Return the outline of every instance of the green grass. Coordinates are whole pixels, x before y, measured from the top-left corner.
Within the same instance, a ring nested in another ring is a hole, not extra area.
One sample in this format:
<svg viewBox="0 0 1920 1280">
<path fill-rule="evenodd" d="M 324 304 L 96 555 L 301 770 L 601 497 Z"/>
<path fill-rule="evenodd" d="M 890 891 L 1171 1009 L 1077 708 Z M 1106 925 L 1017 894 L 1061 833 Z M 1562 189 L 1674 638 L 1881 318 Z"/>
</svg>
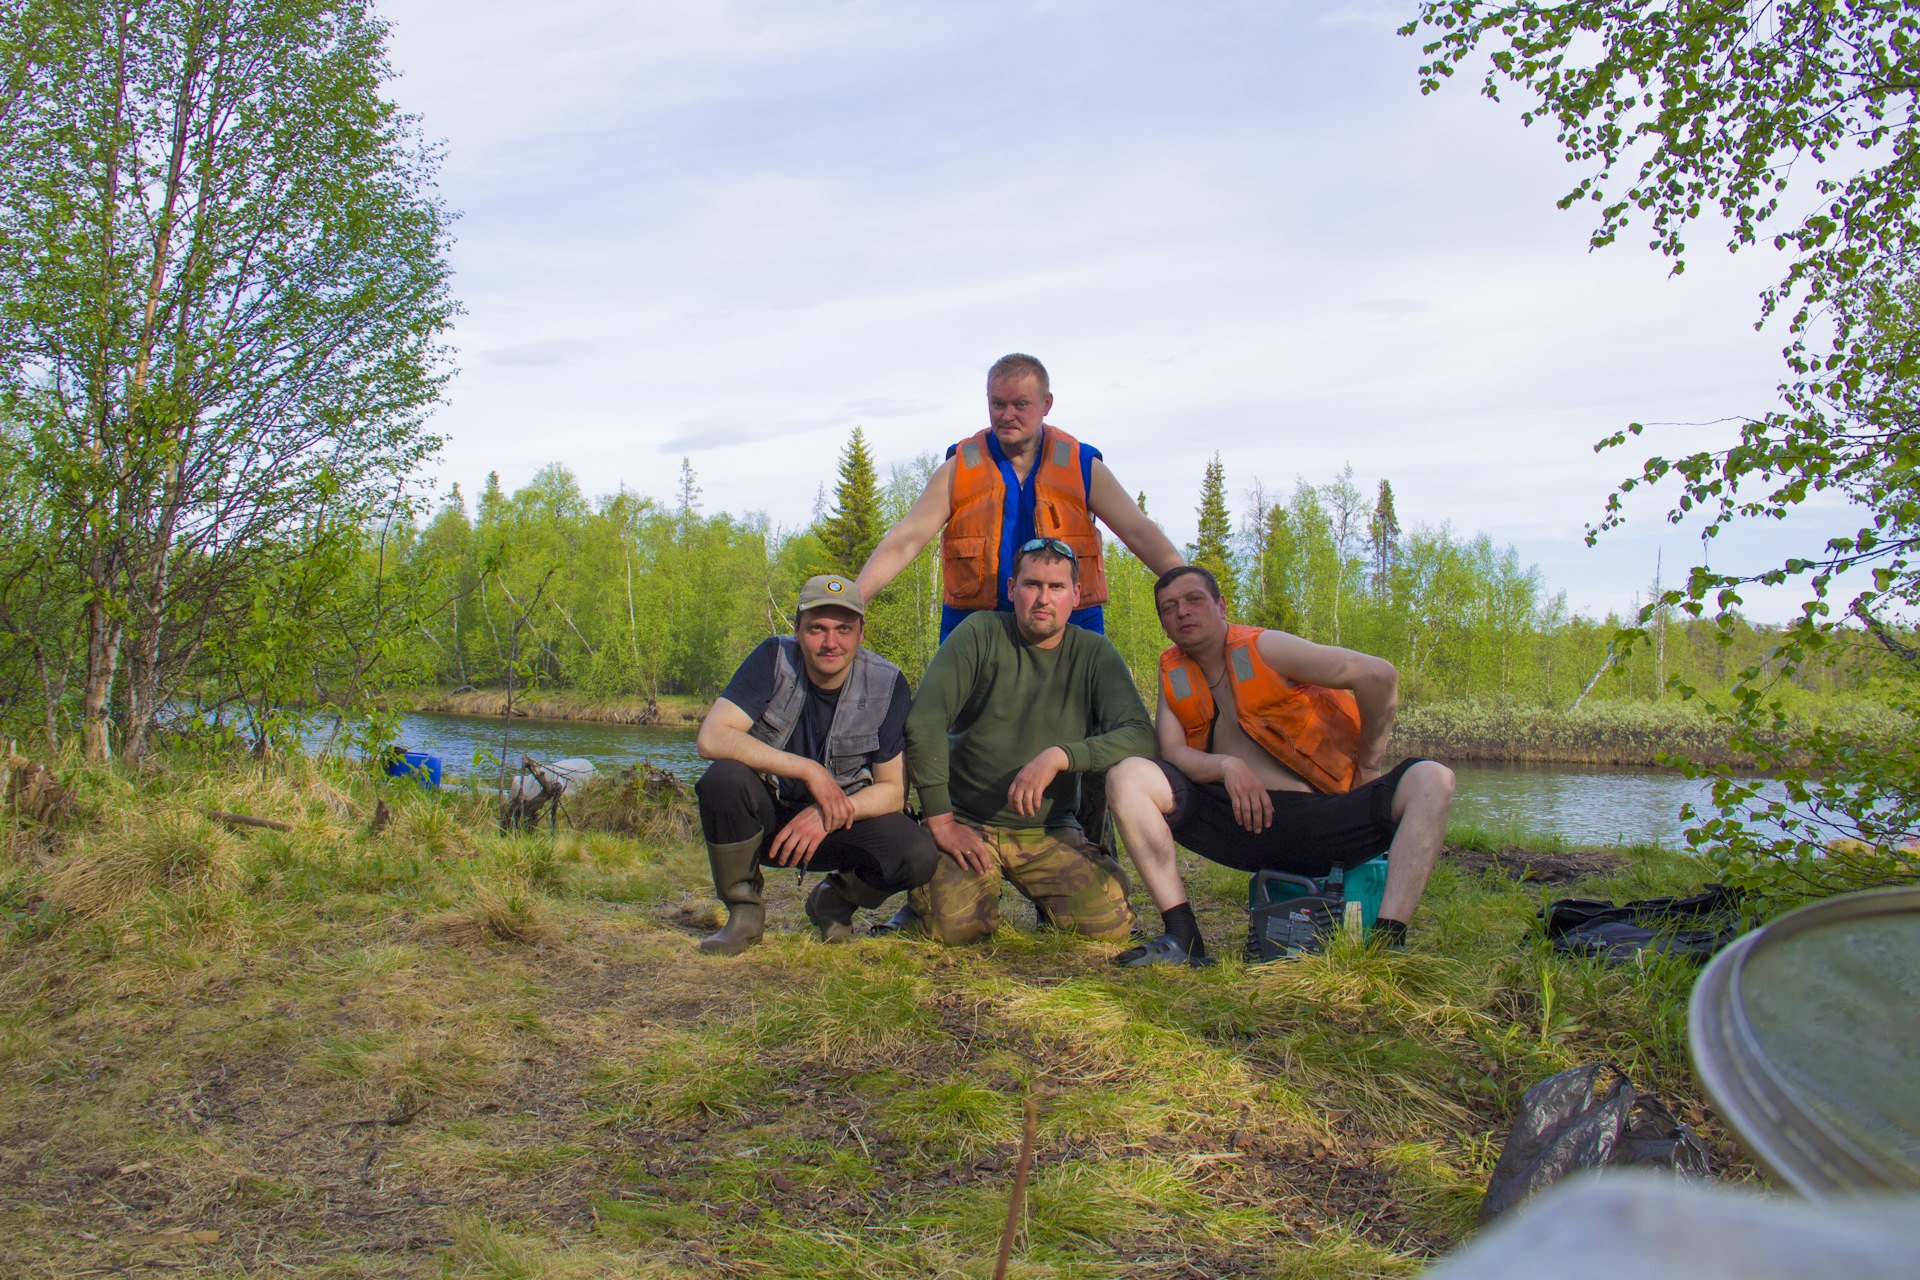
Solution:
<svg viewBox="0 0 1920 1280">
<path fill-rule="evenodd" d="M 0 1270 L 58 1275 L 126 1265 L 125 1242 L 167 1225 L 218 1233 L 217 1241 L 141 1247 L 130 1255 L 209 1275 L 985 1277 L 992 1269 L 1027 1096 L 1040 1104 L 1038 1155 L 1011 1274 L 1030 1278 L 1141 1274 L 1410 1275 L 1470 1234 L 1482 1187 L 1519 1094 L 1553 1070 L 1611 1057 L 1718 1141 L 1684 1053 L 1689 969 L 1669 963 L 1621 971 L 1552 954 L 1533 934 L 1543 896 L 1639 897 L 1694 888 L 1702 869 L 1670 849 L 1625 849 L 1583 881 L 1548 890 L 1443 862 L 1402 954 L 1337 944 L 1325 955 L 1254 968 L 1238 961 L 1246 877 L 1188 861 L 1189 886 L 1221 965 L 1208 971 L 1116 971 L 1115 949 L 1013 925 L 975 949 L 868 940 L 832 949 L 811 940 L 790 878 L 771 877 L 768 942 L 731 961 L 695 951 L 712 898 L 681 813 L 641 826 L 609 804 L 606 829 L 502 836 L 486 805 L 392 790 L 349 770 L 296 763 L 211 771 L 180 763 L 140 778 L 67 766 L 81 811 L 63 831 L 9 825 L 0 875 L 0 1123 L 16 1145 L 0 1149 Z M 1454 831 L 1455 845 L 1577 860 L 1582 854 L 1534 833 Z M 292 823 L 293 832 L 225 830 L 205 810 L 243 811 Z M 378 836 L 367 829 L 382 796 L 396 813 Z"/>
</svg>

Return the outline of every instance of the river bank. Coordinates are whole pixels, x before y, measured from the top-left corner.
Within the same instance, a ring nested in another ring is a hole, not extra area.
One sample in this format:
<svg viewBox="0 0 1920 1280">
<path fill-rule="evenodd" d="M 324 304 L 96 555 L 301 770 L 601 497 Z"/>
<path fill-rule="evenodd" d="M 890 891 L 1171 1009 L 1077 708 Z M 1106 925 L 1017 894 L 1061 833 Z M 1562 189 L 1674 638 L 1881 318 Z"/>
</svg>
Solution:
<svg viewBox="0 0 1920 1280">
<path fill-rule="evenodd" d="M 711 699 L 679 695 L 661 695 L 656 698 L 596 695 L 567 690 L 540 689 L 516 692 L 512 700 L 517 716 L 621 725 L 656 725 L 662 727 L 698 726 L 711 705 Z M 504 717 L 507 706 L 506 689 L 463 689 L 396 689 L 383 695 L 393 708 L 444 714 Z"/>
<path fill-rule="evenodd" d="M 1662 753 L 1684 755 L 1708 765 L 1750 769 L 1756 762 L 1751 753 L 1732 750 L 1727 730 L 1693 702 L 1590 701 L 1573 714 L 1548 708 L 1459 702 L 1401 706 L 1387 755 L 1389 762 L 1410 756 L 1459 761 L 1630 766 L 1656 766 Z M 542 689 L 514 695 L 516 712 L 532 718 L 669 728 L 697 726 L 711 704 L 709 699 L 667 694 L 655 700 Z M 390 705 L 410 710 L 445 714 L 502 717 L 507 703 L 505 690 L 408 689 L 389 692 Z M 1835 701 L 1822 705 L 1809 720 L 1836 731 L 1891 740 L 1911 731 L 1905 716 L 1865 700 Z"/>
</svg>

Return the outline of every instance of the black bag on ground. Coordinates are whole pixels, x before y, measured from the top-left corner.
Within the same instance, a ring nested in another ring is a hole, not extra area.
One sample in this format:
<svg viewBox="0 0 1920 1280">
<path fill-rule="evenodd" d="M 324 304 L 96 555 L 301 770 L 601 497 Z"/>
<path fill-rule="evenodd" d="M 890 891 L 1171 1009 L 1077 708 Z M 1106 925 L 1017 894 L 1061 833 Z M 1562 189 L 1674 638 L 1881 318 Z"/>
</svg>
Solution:
<svg viewBox="0 0 1920 1280">
<path fill-rule="evenodd" d="M 1525 1095 L 1482 1202 L 1478 1221 L 1483 1225 L 1567 1175 L 1582 1169 L 1629 1165 L 1660 1167 L 1704 1177 L 1712 1170 L 1705 1145 L 1656 1095 L 1639 1093 L 1629 1078 L 1612 1062 L 1575 1068 L 1539 1082 Z M 1595 1087 L 1604 1072 L 1615 1078 L 1605 1095 L 1596 1100 Z"/>
<path fill-rule="evenodd" d="M 1738 910 L 1742 895 L 1719 884 L 1710 884 L 1702 894 L 1679 898 L 1667 897 L 1633 901 L 1619 907 L 1609 901 L 1562 899 L 1536 914 L 1555 951 L 1582 956 L 1603 956 L 1612 964 L 1633 963 L 1643 953 L 1679 955 L 1700 964 L 1740 936 L 1747 927 Z"/>
</svg>

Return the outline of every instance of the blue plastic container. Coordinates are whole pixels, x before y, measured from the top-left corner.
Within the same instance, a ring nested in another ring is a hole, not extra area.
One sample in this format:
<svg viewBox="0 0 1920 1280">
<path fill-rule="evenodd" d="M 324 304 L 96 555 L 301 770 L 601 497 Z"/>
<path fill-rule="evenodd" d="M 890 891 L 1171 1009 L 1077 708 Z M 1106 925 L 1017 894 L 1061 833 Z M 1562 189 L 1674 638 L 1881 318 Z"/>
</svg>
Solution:
<svg viewBox="0 0 1920 1280">
<path fill-rule="evenodd" d="M 442 766 L 439 756 L 396 748 L 391 754 L 384 771 L 386 776 L 398 778 L 414 777 L 423 789 L 434 790 L 441 786 Z"/>
<path fill-rule="evenodd" d="M 1313 881 L 1319 892 L 1331 896 L 1336 895 L 1361 904 L 1363 929 L 1371 927 L 1377 918 L 1382 903 L 1387 876 L 1388 861 L 1385 855 L 1348 869 L 1334 867 L 1327 876 Z M 1249 881 L 1248 902 L 1249 910 L 1264 903 L 1281 901 L 1306 894 L 1306 888 L 1275 878 L 1262 878 L 1268 873 L 1256 873 Z"/>
</svg>

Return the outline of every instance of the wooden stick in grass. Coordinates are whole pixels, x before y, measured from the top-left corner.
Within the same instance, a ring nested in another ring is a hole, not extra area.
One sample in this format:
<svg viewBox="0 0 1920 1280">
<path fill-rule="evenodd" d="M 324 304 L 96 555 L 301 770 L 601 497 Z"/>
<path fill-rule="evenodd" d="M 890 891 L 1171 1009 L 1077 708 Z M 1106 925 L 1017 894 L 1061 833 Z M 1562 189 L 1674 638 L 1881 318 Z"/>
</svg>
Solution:
<svg viewBox="0 0 1920 1280">
<path fill-rule="evenodd" d="M 1031 1096 L 1024 1102 L 1024 1128 L 1021 1151 L 1016 1169 L 1007 1218 L 993 1280 L 1005 1280 L 1015 1236 L 1022 1213 L 1025 1192 L 1037 1136 L 1037 1104 Z"/>
<path fill-rule="evenodd" d="M 218 811 L 205 811 L 208 818 L 230 825 L 263 828 L 286 832 L 295 830 L 292 824 L 274 820 Z"/>
</svg>

